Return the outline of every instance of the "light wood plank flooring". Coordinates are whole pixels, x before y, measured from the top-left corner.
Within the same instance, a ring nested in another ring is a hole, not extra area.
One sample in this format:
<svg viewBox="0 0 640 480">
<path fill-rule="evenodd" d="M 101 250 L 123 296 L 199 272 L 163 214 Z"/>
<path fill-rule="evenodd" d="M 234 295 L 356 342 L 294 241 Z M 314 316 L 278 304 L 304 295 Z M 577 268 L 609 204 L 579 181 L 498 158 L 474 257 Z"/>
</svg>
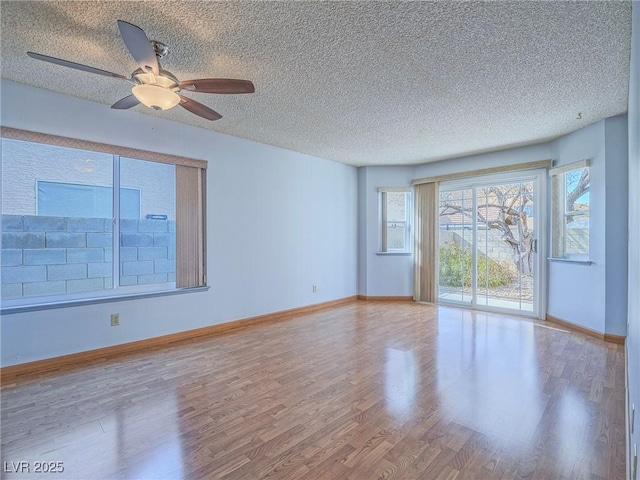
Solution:
<svg viewBox="0 0 640 480">
<path fill-rule="evenodd" d="M 624 347 L 529 320 L 427 305 L 357 301 L 348 305 L 284 321 L 93 363 L 53 374 L 27 377 L 2 391 L 1 440 L 4 478 L 145 479 L 421 479 L 623 479 L 625 474 L 624 429 Z M 35 462 L 63 462 L 64 472 L 50 475 L 33 473 Z M 11 473 L 19 461 L 29 462 L 30 473 Z"/>
</svg>

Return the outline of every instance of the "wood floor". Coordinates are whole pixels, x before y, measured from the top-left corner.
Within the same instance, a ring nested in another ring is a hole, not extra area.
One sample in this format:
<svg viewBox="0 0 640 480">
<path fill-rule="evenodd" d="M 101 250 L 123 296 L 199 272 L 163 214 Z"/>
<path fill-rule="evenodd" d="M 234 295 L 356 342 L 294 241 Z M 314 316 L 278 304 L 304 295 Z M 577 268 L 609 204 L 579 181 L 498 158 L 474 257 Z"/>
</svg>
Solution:
<svg viewBox="0 0 640 480">
<path fill-rule="evenodd" d="M 90 364 L 48 376 L 26 378 L 2 391 L 1 440 L 4 478 L 145 479 L 417 479 L 625 479 L 624 354 L 623 347 L 533 321 L 455 309 L 400 302 L 358 302 L 290 320 Z M 34 473 L 35 462 L 63 462 L 64 472 L 53 474 Z M 14 473 L 19 461 L 25 462 L 31 473 Z"/>
</svg>

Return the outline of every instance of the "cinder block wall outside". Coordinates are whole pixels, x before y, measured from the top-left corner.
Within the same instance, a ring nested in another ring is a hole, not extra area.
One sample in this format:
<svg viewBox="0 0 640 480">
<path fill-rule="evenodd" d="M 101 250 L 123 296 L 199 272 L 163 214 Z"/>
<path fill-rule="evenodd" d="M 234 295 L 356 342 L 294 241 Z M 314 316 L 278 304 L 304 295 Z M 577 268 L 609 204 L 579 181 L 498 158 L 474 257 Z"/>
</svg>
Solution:
<svg viewBox="0 0 640 480">
<path fill-rule="evenodd" d="M 481 255 L 487 254 L 489 258 L 497 261 L 517 274 L 517 265 L 514 263 L 511 249 L 503 239 L 502 233 L 497 230 L 479 230 L 478 247 L 478 254 Z M 471 230 L 465 232 L 463 237 L 463 228 L 450 229 L 452 230 L 441 229 L 439 233 L 440 237 L 440 245 L 452 244 L 468 249 L 472 248 L 471 238 Z M 571 252 L 582 251 L 588 251 L 588 229 L 582 228 L 576 228 L 572 229 L 567 229 L 567 247 Z M 513 235 L 517 238 L 518 234 L 516 228 Z"/>
<path fill-rule="evenodd" d="M 499 262 L 517 274 L 517 265 L 513 262 L 512 251 L 510 247 L 502 239 L 502 235 L 499 231 L 491 230 L 479 230 L 478 247 L 478 255 L 487 255 L 492 259 Z M 454 244 L 465 249 L 472 249 L 471 238 L 472 238 L 470 230 L 464 233 L 463 239 L 463 229 L 450 229 L 452 230 L 441 229 L 439 233 L 440 235 L 440 245 Z"/>
<path fill-rule="evenodd" d="M 2 275 L 1 298 L 7 299 L 100 290 L 112 287 L 112 224 L 110 219 L 98 218 L 84 218 L 2 215 Z M 175 220 L 122 220 L 120 226 L 120 286 L 170 282 L 175 281 Z"/>
</svg>

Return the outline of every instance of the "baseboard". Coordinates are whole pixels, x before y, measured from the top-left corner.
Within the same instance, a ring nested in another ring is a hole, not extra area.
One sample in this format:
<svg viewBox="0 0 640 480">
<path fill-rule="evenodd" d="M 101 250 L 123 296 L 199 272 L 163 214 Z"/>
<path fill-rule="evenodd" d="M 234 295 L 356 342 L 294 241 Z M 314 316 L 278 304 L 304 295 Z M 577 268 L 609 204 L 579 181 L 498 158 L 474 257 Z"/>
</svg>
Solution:
<svg viewBox="0 0 640 480">
<path fill-rule="evenodd" d="M 580 333 L 603 340 L 607 342 L 624 345 L 627 337 L 623 336 L 603 333 L 581 326 L 575 324 L 551 315 L 547 314 L 545 318 L 547 322 L 553 323 L 573 331 Z"/>
<path fill-rule="evenodd" d="M 348 304 L 357 301 L 357 296 L 352 296 L 339 299 L 271 313 L 232 321 L 205 327 L 152 338 L 51 358 L 0 368 L 0 386 L 7 387 L 15 384 L 18 380 L 30 377 L 39 377 L 46 374 L 56 373 L 86 365 L 87 362 L 104 361 L 127 354 L 161 348 L 174 343 L 206 337 L 219 335 L 261 324 L 275 323 L 303 315 Z"/>
<path fill-rule="evenodd" d="M 607 342 L 614 343 L 622 345 L 625 345 L 626 341 L 626 337 L 624 336 L 609 334 L 604 334 L 603 339 Z"/>
<path fill-rule="evenodd" d="M 390 302 L 397 301 L 413 301 L 413 296 L 373 296 L 357 295 L 358 300 L 373 301 L 386 301 Z"/>
<path fill-rule="evenodd" d="M 631 445 L 632 445 L 631 412 L 630 406 L 631 406 L 630 390 L 629 385 L 629 374 L 628 370 L 629 360 L 628 345 L 625 344 L 625 404 L 625 433 L 626 440 L 625 445 L 626 455 L 626 479 L 630 480 L 632 473 L 632 466 L 631 459 L 633 455 Z"/>
</svg>

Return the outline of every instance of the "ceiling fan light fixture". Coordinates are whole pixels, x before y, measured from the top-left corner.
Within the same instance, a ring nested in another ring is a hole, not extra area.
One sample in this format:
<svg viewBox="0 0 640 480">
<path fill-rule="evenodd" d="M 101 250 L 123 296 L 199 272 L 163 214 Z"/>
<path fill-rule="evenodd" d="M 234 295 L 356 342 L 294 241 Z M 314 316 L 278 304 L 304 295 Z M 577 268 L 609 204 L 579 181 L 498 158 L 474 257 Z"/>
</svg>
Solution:
<svg viewBox="0 0 640 480">
<path fill-rule="evenodd" d="M 158 85 L 144 84 L 136 85 L 132 88 L 133 95 L 143 104 L 155 110 L 167 110 L 173 108 L 180 103 L 180 98 L 178 94 L 164 87 Z"/>
</svg>

